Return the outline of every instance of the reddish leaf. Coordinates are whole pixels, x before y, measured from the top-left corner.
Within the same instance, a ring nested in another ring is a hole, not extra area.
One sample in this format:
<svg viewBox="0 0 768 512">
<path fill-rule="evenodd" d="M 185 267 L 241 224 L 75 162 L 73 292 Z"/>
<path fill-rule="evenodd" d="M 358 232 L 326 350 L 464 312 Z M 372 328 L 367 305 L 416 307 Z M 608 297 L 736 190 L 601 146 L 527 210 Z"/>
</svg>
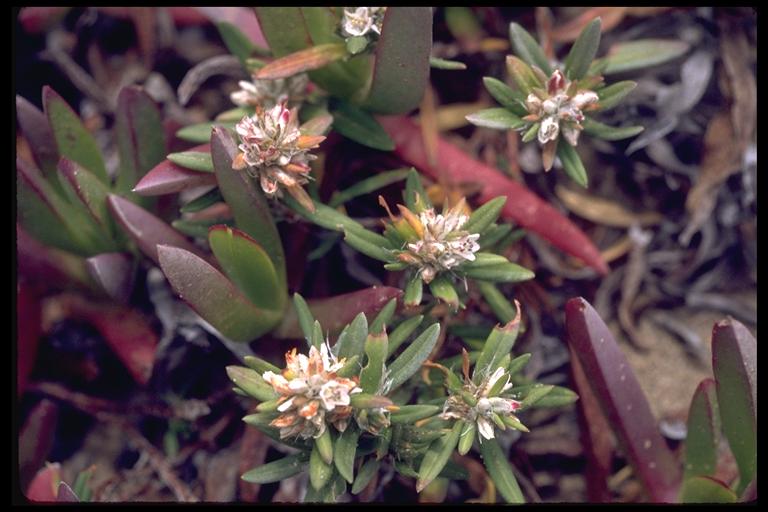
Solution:
<svg viewBox="0 0 768 512">
<path fill-rule="evenodd" d="M 17 223 L 16 248 L 19 274 L 37 285 L 42 285 L 46 288 L 64 289 L 72 286 L 87 289 L 93 288 L 94 283 L 90 280 L 84 259 L 64 251 L 46 246 L 34 238 Z"/>
<path fill-rule="evenodd" d="M 80 502 L 79 498 L 69 486 L 69 485 L 62 481 L 59 483 L 57 495 L 57 502 Z"/>
<path fill-rule="evenodd" d="M 17 339 L 17 393 L 19 397 L 23 394 L 29 375 L 34 367 L 41 330 L 41 310 L 39 301 L 28 284 L 20 280 L 17 284 L 17 303 L 16 310 L 18 334 Z"/>
<path fill-rule="evenodd" d="M 599 251 L 585 234 L 573 223 L 521 184 L 506 177 L 499 171 L 476 160 L 445 140 L 438 138 L 438 166 L 430 165 L 422 140 L 419 127 L 405 117 L 380 117 L 379 121 L 395 142 L 396 146 L 395 152 L 404 160 L 423 172 L 436 179 L 442 176 L 455 183 L 472 182 L 481 183 L 480 202 L 484 203 L 500 195 L 506 195 L 508 199 L 502 211 L 502 216 L 514 221 L 523 227 L 542 236 L 554 245 L 568 253 L 579 258 L 602 274 L 607 274 L 609 270 Z"/>
<path fill-rule="evenodd" d="M 56 172 L 56 165 L 59 157 L 55 139 L 45 114 L 24 98 L 17 95 L 16 102 L 17 120 L 24 135 L 28 141 L 35 162 L 46 176 L 50 176 Z"/>
<path fill-rule="evenodd" d="M 590 304 L 581 298 L 573 298 L 566 305 L 566 328 L 569 345 L 577 355 L 586 375 L 590 376 L 589 382 L 598 400 L 638 477 L 645 487 L 651 500 L 655 502 L 672 502 L 676 500 L 681 473 L 678 463 L 659 432 L 648 402 L 626 358 L 615 341 L 611 332 Z"/>
<path fill-rule="evenodd" d="M 384 286 L 382 287 L 374 287 L 323 299 L 307 300 L 309 307 L 315 319 L 319 321 L 324 330 L 333 333 L 337 333 L 346 325 L 352 321 L 357 314 L 364 312 L 368 318 L 372 318 L 393 298 L 399 299 L 402 295 L 402 291 L 392 287 Z M 276 338 L 302 338 L 303 334 L 299 325 L 298 318 L 292 302 L 289 301 L 289 306 L 281 323 L 273 333 Z"/>
<path fill-rule="evenodd" d="M 71 295 L 62 295 L 57 303 L 63 312 L 64 316 L 83 320 L 91 324 L 101 335 L 113 351 L 129 371 L 135 381 L 141 385 L 145 385 L 150 378 L 154 362 L 158 337 L 152 329 L 148 320 L 136 310 L 115 304 L 90 302 L 79 296 Z"/>
<path fill-rule="evenodd" d="M 267 47 L 268 45 L 255 14 L 253 8 L 241 7 L 196 7 L 195 10 L 214 22 L 226 21 L 234 25 L 255 44 L 262 47 Z"/>
<path fill-rule="evenodd" d="M 31 33 L 37 33 L 45 31 L 64 16 L 71 7 L 26 7 L 21 9 L 18 15 L 19 21 L 26 32 Z"/>
<path fill-rule="evenodd" d="M 108 197 L 108 204 L 114 216 L 130 236 L 137 244 L 144 254 L 157 263 L 159 262 L 156 245 L 161 244 L 179 247 L 205 258 L 202 252 L 182 235 L 156 216 L 136 205 L 128 200 L 113 194 Z"/>
<path fill-rule="evenodd" d="M 127 304 L 133 289 L 134 281 L 134 268 L 132 259 L 123 253 L 105 253 L 87 259 L 86 263 L 88 271 L 95 281 L 99 283 L 108 296 L 119 303 Z"/>
<path fill-rule="evenodd" d="M 289 77 L 304 72 L 320 69 L 347 56 L 346 46 L 342 43 L 332 43 L 320 45 L 310 47 L 290 54 L 273 61 L 260 69 L 256 75 L 257 79 L 268 79 L 272 80 Z"/>
<path fill-rule="evenodd" d="M 210 173 L 194 171 L 179 166 L 167 160 L 166 159 L 148 172 L 136 185 L 132 191 L 143 196 L 151 196 L 168 194 L 181 192 L 181 191 L 197 187 L 216 184 L 216 177 Z"/>
<path fill-rule="evenodd" d="M 60 463 L 49 463 L 37 473 L 32 481 L 27 488 L 25 494 L 30 501 L 37 502 L 56 502 L 58 485 L 61 480 L 60 475 Z"/>
<path fill-rule="evenodd" d="M 18 442 L 19 468 L 19 479 L 21 488 L 27 488 L 38 470 L 44 463 L 53 445 L 58 417 L 58 407 L 56 403 L 47 399 L 43 399 L 30 411 L 19 432 Z"/>
</svg>

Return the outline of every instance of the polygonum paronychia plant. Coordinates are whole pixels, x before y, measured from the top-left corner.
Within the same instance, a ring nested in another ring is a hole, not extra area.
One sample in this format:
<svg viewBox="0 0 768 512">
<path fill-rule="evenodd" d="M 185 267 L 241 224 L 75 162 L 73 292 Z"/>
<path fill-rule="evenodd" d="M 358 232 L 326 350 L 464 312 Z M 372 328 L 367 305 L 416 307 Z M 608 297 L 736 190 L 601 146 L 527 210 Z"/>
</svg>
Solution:
<svg viewBox="0 0 768 512">
<path fill-rule="evenodd" d="M 507 70 L 516 88 L 512 88 L 492 77 L 484 77 L 485 87 L 503 107 L 483 110 L 466 117 L 474 125 L 503 130 L 513 130 L 521 132 L 523 142 L 536 141 L 541 146 L 544 169 L 549 172 L 558 156 L 567 176 L 586 188 L 588 181 L 587 174 L 575 148 L 578 144 L 582 130 L 595 137 L 610 140 L 619 140 L 636 135 L 644 128 L 637 126 L 615 128 L 605 125 L 591 118 L 590 114 L 615 107 L 635 86 L 635 82 L 625 81 L 607 86 L 599 72 L 606 66 L 604 62 L 593 64 L 600 40 L 601 23 L 599 17 L 587 25 L 575 42 L 563 63 L 552 64 L 530 34 L 518 24 L 512 23 L 510 27 L 510 37 L 515 55 L 507 56 Z"/>
</svg>

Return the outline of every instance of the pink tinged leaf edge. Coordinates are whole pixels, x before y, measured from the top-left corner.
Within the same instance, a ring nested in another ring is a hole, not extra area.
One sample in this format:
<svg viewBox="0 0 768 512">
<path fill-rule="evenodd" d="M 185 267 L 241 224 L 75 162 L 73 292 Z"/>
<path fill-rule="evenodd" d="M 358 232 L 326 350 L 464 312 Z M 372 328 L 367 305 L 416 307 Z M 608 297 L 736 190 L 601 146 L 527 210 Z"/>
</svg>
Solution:
<svg viewBox="0 0 768 512">
<path fill-rule="evenodd" d="M 648 402 L 626 358 L 617 344 L 611 332 L 590 304 L 581 297 L 570 299 L 566 305 L 566 328 L 568 342 L 578 356 L 586 374 L 591 376 L 590 384 L 638 476 L 652 501 L 666 503 L 675 502 L 681 478 L 681 469 L 659 432 Z"/>
<path fill-rule="evenodd" d="M 134 266 L 130 257 L 123 253 L 104 253 L 91 257 L 86 260 L 86 267 L 91 276 L 102 288 L 109 297 L 121 304 L 127 304 L 133 290 L 134 282 Z"/>
<path fill-rule="evenodd" d="M 16 95 L 16 104 L 17 120 L 24 135 L 27 140 L 35 162 L 46 174 L 54 172 L 59 157 L 55 139 L 47 118 L 43 112 L 30 102 L 21 96 Z"/>
<path fill-rule="evenodd" d="M 153 196 L 177 193 L 185 190 L 202 186 L 216 185 L 216 177 L 211 173 L 194 171 L 177 165 L 167 160 L 165 160 L 146 173 L 138 182 L 132 190 L 135 193 L 142 196 Z"/>
</svg>

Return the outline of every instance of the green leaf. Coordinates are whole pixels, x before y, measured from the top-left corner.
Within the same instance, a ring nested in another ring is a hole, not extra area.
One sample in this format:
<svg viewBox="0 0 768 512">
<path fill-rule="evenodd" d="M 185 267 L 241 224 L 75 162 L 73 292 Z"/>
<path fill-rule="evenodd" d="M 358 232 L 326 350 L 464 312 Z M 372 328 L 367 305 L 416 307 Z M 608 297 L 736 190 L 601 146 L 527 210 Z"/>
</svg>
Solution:
<svg viewBox="0 0 768 512">
<path fill-rule="evenodd" d="M 417 214 L 424 210 L 433 207 L 424 188 L 420 175 L 415 168 L 411 168 L 406 179 L 406 187 L 403 193 L 403 197 L 406 204 L 407 208 Z"/>
<path fill-rule="evenodd" d="M 344 239 L 346 243 L 358 251 L 370 257 L 384 262 L 388 262 L 392 261 L 391 251 L 362 237 L 359 232 L 351 231 L 344 229 Z"/>
<path fill-rule="evenodd" d="M 607 75 L 640 69 L 660 64 L 674 59 L 686 53 L 690 47 L 689 43 L 683 41 L 671 39 L 644 39 L 620 43 L 612 46 L 606 58 L 607 64 L 603 74 Z"/>
<path fill-rule="evenodd" d="M 203 210 L 219 202 L 224 201 L 218 188 L 214 188 L 192 200 L 180 208 L 180 213 L 195 213 Z"/>
<path fill-rule="evenodd" d="M 483 37 L 483 32 L 482 27 L 470 7 L 449 6 L 444 9 L 445 22 L 452 36 L 457 39 L 478 40 Z"/>
<path fill-rule="evenodd" d="M 403 167 L 403 169 L 381 172 L 369 178 L 365 179 L 342 191 L 335 192 L 328 203 L 328 207 L 335 208 L 354 198 L 373 192 L 394 183 L 404 180 L 408 175 L 409 169 Z"/>
<path fill-rule="evenodd" d="M 574 147 L 569 144 L 563 137 L 558 140 L 557 155 L 560 159 L 566 174 L 574 181 L 582 187 L 587 188 L 588 184 L 588 179 L 586 171 L 580 158 Z"/>
<path fill-rule="evenodd" d="M 62 157 L 58 164 L 59 178 L 62 189 L 72 205 L 80 204 L 91 216 L 96 239 L 101 242 L 102 248 L 114 247 L 111 241 L 115 233 L 115 228 L 107 207 L 107 198 L 109 191 L 106 185 L 90 172 L 71 160 Z M 79 226 L 84 231 L 91 226 Z"/>
<path fill-rule="evenodd" d="M 179 295 L 202 317 L 226 337 L 238 342 L 248 342 L 271 330 L 279 323 L 282 317 L 282 312 L 256 307 L 219 271 L 199 257 L 188 251 L 176 247 L 157 245 L 157 251 L 160 265 L 175 292 Z"/>
<path fill-rule="evenodd" d="M 399 410 L 390 414 L 390 422 L 393 424 L 403 424 L 407 425 L 415 423 L 416 421 L 434 416 L 442 411 L 442 407 L 437 405 L 418 404 L 416 405 L 408 405 L 400 406 Z"/>
<path fill-rule="evenodd" d="M 185 235 L 196 238 L 207 239 L 211 227 L 224 223 L 227 223 L 227 220 L 218 218 L 212 219 L 203 219 L 196 221 L 190 221 L 182 219 L 175 220 L 170 224 L 174 229 Z M 235 223 L 230 219 L 229 219 L 230 223 Z"/>
<path fill-rule="evenodd" d="M 717 449 L 721 428 L 719 409 L 716 393 L 716 382 L 712 379 L 704 379 L 697 388 L 691 402 L 688 417 L 685 449 L 684 480 L 694 476 L 714 476 L 717 462 Z"/>
<path fill-rule="evenodd" d="M 243 360 L 247 366 L 256 371 L 261 375 L 267 371 L 271 371 L 274 373 L 280 373 L 281 371 L 278 367 L 256 356 L 245 356 Z"/>
<path fill-rule="evenodd" d="M 210 153 L 194 151 L 184 151 L 186 152 L 171 153 L 167 155 L 167 159 L 173 163 L 182 167 L 196 171 L 205 172 L 214 172 L 213 162 Z"/>
<path fill-rule="evenodd" d="M 229 131 L 215 126 L 211 141 L 211 154 L 214 164 L 217 181 L 222 195 L 231 209 L 238 228 L 249 235 L 261 245 L 273 262 L 282 287 L 286 288 L 286 280 L 285 259 L 281 239 L 271 213 L 270 207 L 259 185 L 245 174 L 232 169 L 232 162 L 238 151 L 235 143 Z"/>
<path fill-rule="evenodd" d="M 364 36 L 355 36 L 347 38 L 346 43 L 346 48 L 348 52 L 352 55 L 358 54 L 362 52 L 367 48 L 368 44 L 368 39 Z"/>
<path fill-rule="evenodd" d="M 120 170 L 115 187 L 115 191 L 123 195 L 129 193 L 142 177 L 149 171 L 164 160 L 167 152 L 166 139 L 160 112 L 153 99 L 138 86 L 129 86 L 122 89 L 119 95 L 115 123 L 116 136 L 120 161 Z M 146 206 L 151 201 L 143 200 L 139 203 Z"/>
<path fill-rule="evenodd" d="M 476 432 L 477 428 L 475 422 L 471 422 L 465 427 L 460 436 L 458 447 L 458 451 L 459 455 L 466 455 L 472 447 L 476 436 Z"/>
<path fill-rule="evenodd" d="M 330 465 L 333 461 L 334 454 L 333 445 L 333 441 L 329 429 L 325 429 L 322 435 L 321 435 L 315 439 L 315 446 L 317 449 L 319 454 L 324 462 Z"/>
<path fill-rule="evenodd" d="M 397 307 L 397 299 L 395 298 L 389 301 L 376 317 L 371 324 L 369 331 L 372 335 L 384 331 L 386 326 L 390 322 Z"/>
<path fill-rule="evenodd" d="M 510 353 L 518 335 L 520 326 L 520 316 L 518 311 L 517 317 L 502 327 L 496 326 L 488 337 L 474 368 L 472 378 L 475 383 L 479 384 L 488 376 L 492 374 L 500 365 L 502 359 Z"/>
<path fill-rule="evenodd" d="M 389 366 L 390 392 L 393 391 L 418 371 L 422 364 L 429 356 L 437 341 L 440 329 L 439 323 L 435 323 L 430 326 L 407 347 Z"/>
<path fill-rule="evenodd" d="M 227 374 L 231 381 L 250 396 L 262 402 L 274 400 L 278 397 L 272 386 L 265 382 L 261 375 L 253 369 L 237 366 L 226 366 Z"/>
<path fill-rule="evenodd" d="M 519 282 L 532 279 L 536 276 L 532 271 L 516 264 L 508 262 L 484 266 L 470 265 L 468 261 L 458 268 L 465 276 L 475 279 L 496 282 Z"/>
<path fill-rule="evenodd" d="M 636 88 L 637 83 L 633 81 L 620 81 L 601 89 L 597 92 L 599 99 L 598 105 L 601 112 L 612 108 L 619 104 L 628 94 Z"/>
<path fill-rule="evenodd" d="M 417 492 L 421 492 L 430 483 L 438 476 L 445 466 L 458 443 L 462 431 L 464 427 L 464 422 L 460 420 L 455 422 L 451 432 L 436 440 L 432 443 L 425 454 L 419 467 L 418 476 L 416 487 Z"/>
<path fill-rule="evenodd" d="M 493 283 L 484 281 L 478 281 L 477 286 L 486 301 L 500 322 L 507 323 L 513 320 L 517 315 L 517 308 L 511 303 L 505 297 Z"/>
<path fill-rule="evenodd" d="M 212 130 L 213 125 L 219 124 L 226 127 L 231 125 L 232 127 L 246 116 L 253 116 L 255 111 L 254 107 L 236 107 L 229 110 L 227 110 L 219 114 L 215 118 L 215 122 L 209 123 L 203 123 L 199 125 L 190 125 L 193 126 L 199 126 L 206 125 L 211 127 Z M 204 142 L 210 142 L 211 130 L 209 129 L 207 137 Z M 177 132 L 176 136 L 179 136 L 179 132 Z"/>
<path fill-rule="evenodd" d="M 591 135 L 602 139 L 611 141 L 620 140 L 635 136 L 643 131 L 645 127 L 639 126 L 613 127 L 593 120 L 586 116 L 583 124 L 585 132 Z"/>
<path fill-rule="evenodd" d="M 329 482 L 333 472 L 333 466 L 332 466 L 324 461 L 318 449 L 317 444 L 315 444 L 312 450 L 309 461 L 309 471 L 310 483 L 315 490 L 321 490 Z"/>
<path fill-rule="evenodd" d="M 554 389 L 554 385 L 534 384 L 528 390 L 525 397 L 521 402 L 520 409 L 526 409 L 534 405 L 548 394 Z"/>
<path fill-rule="evenodd" d="M 384 114 L 404 114 L 418 107 L 429 79 L 429 61 L 432 44 L 432 9 L 428 7 L 388 7 L 385 15 L 381 35 L 376 45 L 373 76 L 365 107 L 374 112 Z"/>
<path fill-rule="evenodd" d="M 350 103 L 340 100 L 336 100 L 330 111 L 334 118 L 333 127 L 342 135 L 358 143 L 371 148 L 383 151 L 393 151 L 396 145 L 375 118 L 369 113 Z"/>
<path fill-rule="evenodd" d="M 354 464 L 359 438 L 361 432 L 350 424 L 345 431 L 339 435 L 336 441 L 334 452 L 335 452 L 334 461 L 336 468 L 341 476 L 348 482 L 352 484 L 354 480 Z"/>
<path fill-rule="evenodd" d="M 484 127 L 501 130 L 514 130 L 525 126 L 526 122 L 505 108 L 490 108 L 465 116 L 468 121 L 474 125 Z"/>
<path fill-rule="evenodd" d="M 529 142 L 536 138 L 541 125 L 540 121 L 533 124 L 528 129 L 523 135 L 521 140 L 525 143 Z"/>
<path fill-rule="evenodd" d="M 412 307 L 420 305 L 422 301 L 423 293 L 423 281 L 418 272 L 416 271 L 407 283 L 403 300 L 405 306 Z"/>
<path fill-rule="evenodd" d="M 567 78 L 571 80 L 578 80 L 584 77 L 587 73 L 591 64 L 595 57 L 599 46 L 601 35 L 601 22 L 600 18 L 596 18 L 588 24 L 577 38 L 564 62 L 564 67 Z"/>
<path fill-rule="evenodd" d="M 208 238 L 211 249 L 215 255 L 223 271 L 245 296 L 254 304 L 260 308 L 282 312 L 287 300 L 287 291 L 280 281 L 273 264 L 268 255 L 258 243 L 242 231 L 226 226 L 216 226 L 210 229 Z"/>
<path fill-rule="evenodd" d="M 738 496 L 726 485 L 722 482 L 714 478 L 705 476 L 694 476 L 683 481 L 680 493 L 680 501 L 683 503 L 734 503 L 738 500 Z"/>
<path fill-rule="evenodd" d="M 76 496 L 78 496 L 81 502 L 89 502 L 91 499 L 91 490 L 88 484 L 95 468 L 91 467 L 91 468 L 81 471 L 78 474 L 72 489 Z"/>
<path fill-rule="evenodd" d="M 290 77 L 301 73 L 321 69 L 334 62 L 348 56 L 346 45 L 342 43 L 331 43 L 329 44 L 321 44 L 300 50 L 284 56 L 272 61 L 260 69 L 254 76 L 258 79 L 264 79 L 273 80 Z"/>
<path fill-rule="evenodd" d="M 510 55 L 506 59 L 506 66 L 509 74 L 522 93 L 525 97 L 532 92 L 533 89 L 542 88 L 546 86 L 534 72 L 528 63 L 514 56 Z"/>
<path fill-rule="evenodd" d="M 514 375 L 520 371 L 529 361 L 533 355 L 530 353 L 526 353 L 512 359 L 510 363 L 507 368 L 509 374 Z"/>
<path fill-rule="evenodd" d="M 312 331 L 312 335 L 310 339 L 310 347 L 314 346 L 315 348 L 320 349 L 320 348 L 324 342 L 324 338 L 323 334 L 322 327 L 319 321 L 315 320 Z"/>
<path fill-rule="evenodd" d="M 439 300 L 448 304 L 451 309 L 455 312 L 459 307 L 459 299 L 455 287 L 445 273 L 434 278 L 429 284 L 430 290 L 433 296 Z"/>
<path fill-rule="evenodd" d="M 234 129 L 236 123 L 230 122 L 207 122 L 185 126 L 176 132 L 176 137 L 182 140 L 194 143 L 202 144 L 210 142 L 212 128 L 215 126 L 221 126 L 228 129 Z"/>
<path fill-rule="evenodd" d="M 432 57 L 428 60 L 431 68 L 447 70 L 466 70 L 467 68 L 466 64 L 462 62 L 443 59 L 439 58 Z"/>
<path fill-rule="evenodd" d="M 369 331 L 365 314 L 361 312 L 354 319 L 351 323 L 344 328 L 334 346 L 335 354 L 340 358 L 349 358 L 355 356 L 362 356 L 363 354 L 367 336 Z"/>
<path fill-rule="evenodd" d="M 365 351 L 367 358 L 367 365 L 363 367 L 360 373 L 360 386 L 364 393 L 373 394 L 378 392 L 382 383 L 382 379 L 384 375 L 388 341 L 386 332 L 382 331 L 378 333 L 368 335 L 365 345 Z"/>
<path fill-rule="evenodd" d="M 310 45 L 312 41 L 309 36 L 303 15 L 300 8 L 296 7 L 254 7 L 259 24 L 272 52 L 275 57 L 280 57 L 304 48 Z"/>
<path fill-rule="evenodd" d="M 363 491 L 377 473 L 381 462 L 376 459 L 369 459 L 362 465 L 352 486 L 351 493 L 356 495 Z"/>
<path fill-rule="evenodd" d="M 43 174 L 54 186 L 58 186 L 56 167 L 59 157 L 54 136 L 47 118 L 36 106 L 21 96 L 16 94 L 16 118 L 20 128 L 28 142 L 34 161 Z"/>
<path fill-rule="evenodd" d="M 255 53 L 262 55 L 269 54 L 268 50 L 262 49 L 258 47 L 234 24 L 224 21 L 220 21 L 215 24 L 221 37 L 230 53 L 238 57 L 243 65 L 246 66 L 246 62 L 249 57 Z"/>
<path fill-rule="evenodd" d="M 304 298 L 299 293 L 294 293 L 293 298 L 293 303 L 298 319 L 299 324 L 305 339 L 311 348 L 311 341 L 313 334 L 315 320 Z"/>
<path fill-rule="evenodd" d="M 485 87 L 494 99 L 501 104 L 504 108 L 508 109 L 518 116 L 524 116 L 528 114 L 527 110 L 524 105 L 525 99 L 525 95 L 519 91 L 514 90 L 498 79 L 491 77 L 483 77 L 483 82 Z"/>
<path fill-rule="evenodd" d="M 492 199 L 484 204 L 473 212 L 462 228 L 471 233 L 482 233 L 492 224 L 497 220 L 500 213 L 507 200 L 507 196 L 500 196 Z"/>
<path fill-rule="evenodd" d="M 421 323 L 424 317 L 423 315 L 417 315 L 407 319 L 398 325 L 388 336 L 388 352 L 387 356 L 391 356 L 399 347 L 416 329 Z"/>
<path fill-rule="evenodd" d="M 483 439 L 480 445 L 480 449 L 484 464 L 490 476 L 499 492 L 507 503 L 525 503 L 525 500 L 506 456 L 503 452 L 496 439 Z"/>
<path fill-rule="evenodd" d="M 95 139 L 85 127 L 79 117 L 65 101 L 50 86 L 44 86 L 43 91 L 43 98 L 44 110 L 47 117 L 56 142 L 59 155 L 67 158 L 79 164 L 90 171 L 105 184 L 109 184 L 109 179 L 99 147 Z"/>
<path fill-rule="evenodd" d="M 281 459 L 263 465 L 246 472 L 241 478 L 246 482 L 258 484 L 264 484 L 278 482 L 299 473 L 307 468 L 308 455 L 305 451 L 296 454 L 287 456 Z"/>
<path fill-rule="evenodd" d="M 538 408 L 544 408 L 561 407 L 576 402 L 579 398 L 575 392 L 567 388 L 559 386 L 554 386 L 546 395 L 538 399 L 534 405 Z M 526 354 L 526 361 L 530 358 L 530 354 Z M 513 365 L 510 362 L 510 367 Z"/>
<path fill-rule="evenodd" d="M 712 341 L 712 362 L 723 429 L 739 469 L 740 478 L 736 493 L 740 495 L 755 475 L 757 460 L 757 367 L 756 340 L 745 326 L 736 320 L 730 318 L 716 324 L 713 330 Z"/>
<path fill-rule="evenodd" d="M 514 53 L 520 57 L 524 61 L 530 65 L 534 65 L 538 67 L 547 75 L 551 75 L 553 71 L 542 49 L 532 36 L 520 25 L 514 22 L 510 24 L 510 39 Z"/>
</svg>

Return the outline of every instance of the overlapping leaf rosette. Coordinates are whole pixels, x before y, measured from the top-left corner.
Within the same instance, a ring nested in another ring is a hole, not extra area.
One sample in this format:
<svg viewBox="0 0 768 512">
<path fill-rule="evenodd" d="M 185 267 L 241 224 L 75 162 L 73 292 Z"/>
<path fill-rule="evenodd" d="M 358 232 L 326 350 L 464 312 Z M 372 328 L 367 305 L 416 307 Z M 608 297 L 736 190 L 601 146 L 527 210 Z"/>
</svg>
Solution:
<svg viewBox="0 0 768 512">
<path fill-rule="evenodd" d="M 585 188 L 588 182 L 587 173 L 576 150 L 582 132 L 606 140 L 620 140 L 639 134 L 644 128 L 639 126 L 611 127 L 592 118 L 593 114 L 617 106 L 625 96 L 635 88 L 636 82 L 624 81 L 607 86 L 601 74 L 609 64 L 607 59 L 594 60 L 600 43 L 601 23 L 598 17 L 587 25 L 575 42 L 563 63 L 552 63 L 543 50 L 528 32 L 515 22 L 510 25 L 510 38 L 516 55 L 509 55 L 506 61 L 508 73 L 515 87 L 511 88 L 501 81 L 492 77 L 484 77 L 484 84 L 490 93 L 503 107 L 483 110 L 467 116 L 468 120 L 478 126 L 502 130 L 515 130 L 521 133 L 523 142 L 536 141 L 541 148 L 543 166 L 546 171 L 551 170 L 557 157 L 567 175 Z"/>
</svg>

